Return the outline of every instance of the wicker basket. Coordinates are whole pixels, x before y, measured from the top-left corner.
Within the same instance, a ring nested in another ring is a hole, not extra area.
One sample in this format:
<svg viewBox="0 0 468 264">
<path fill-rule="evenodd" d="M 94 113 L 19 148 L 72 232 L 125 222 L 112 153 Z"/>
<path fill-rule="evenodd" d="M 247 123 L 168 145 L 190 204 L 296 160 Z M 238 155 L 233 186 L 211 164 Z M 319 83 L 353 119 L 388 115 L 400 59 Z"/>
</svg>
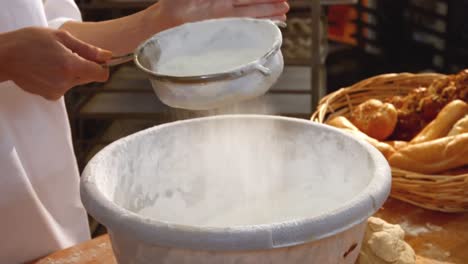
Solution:
<svg viewBox="0 0 468 264">
<path fill-rule="evenodd" d="M 433 210 L 447 212 L 464 212 L 468 211 L 468 174 L 464 174 L 455 176 L 451 175 L 427 175 L 403 170 L 396 168 L 392 168 L 393 179 L 391 196 L 397 199 L 402 200 L 421 207 Z M 323 123 L 333 116 L 340 115 L 345 115 L 350 112 L 352 108 L 371 98 L 381 99 L 396 95 L 404 95 L 416 87 L 427 87 L 433 80 L 446 77 L 445 75 L 429 73 L 416 74 L 404 73 L 398 74 L 385 74 L 364 80 L 352 86 L 341 89 L 324 97 L 320 102 L 316 112 L 313 114 L 311 119 L 316 122 Z"/>
</svg>

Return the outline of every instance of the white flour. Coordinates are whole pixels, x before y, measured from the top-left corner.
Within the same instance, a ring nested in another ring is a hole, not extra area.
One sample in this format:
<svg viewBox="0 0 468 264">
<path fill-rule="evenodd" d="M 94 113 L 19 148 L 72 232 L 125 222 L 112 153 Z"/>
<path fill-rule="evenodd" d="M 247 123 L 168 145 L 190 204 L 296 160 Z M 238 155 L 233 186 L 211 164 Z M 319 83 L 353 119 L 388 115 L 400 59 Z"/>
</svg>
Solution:
<svg viewBox="0 0 468 264">
<path fill-rule="evenodd" d="M 426 257 L 428 257 L 439 261 L 443 261 L 447 259 L 447 258 L 451 256 L 451 253 L 440 248 L 436 246 L 431 243 L 425 243 L 424 246 L 424 250 L 421 251 L 420 254 Z"/>
<path fill-rule="evenodd" d="M 406 220 L 399 225 L 404 229 L 405 233 L 411 236 L 418 236 L 422 234 L 433 232 L 438 232 L 443 231 L 443 228 L 439 226 L 428 223 L 427 222 L 425 226 L 419 225 L 413 225 Z"/>
<path fill-rule="evenodd" d="M 193 55 L 186 55 L 174 56 L 158 62 L 152 67 L 159 70 L 157 71 L 162 74 L 174 76 L 186 76 L 201 75 L 217 73 L 234 69 L 258 59 L 265 54 L 265 50 L 244 48 L 244 49 L 207 50 Z"/>
<path fill-rule="evenodd" d="M 430 223 L 426 223 L 426 226 L 431 230 L 435 232 L 443 231 L 444 229 L 442 227 L 435 225 L 434 225 Z"/>
</svg>

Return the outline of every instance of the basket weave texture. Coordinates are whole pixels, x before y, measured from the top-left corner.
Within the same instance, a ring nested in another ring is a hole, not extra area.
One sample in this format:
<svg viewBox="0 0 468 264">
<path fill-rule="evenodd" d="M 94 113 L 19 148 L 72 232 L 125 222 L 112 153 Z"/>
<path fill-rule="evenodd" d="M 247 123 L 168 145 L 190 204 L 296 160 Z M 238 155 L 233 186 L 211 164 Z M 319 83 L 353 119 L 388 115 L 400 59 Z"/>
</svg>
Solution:
<svg viewBox="0 0 468 264">
<path fill-rule="evenodd" d="M 391 196 L 397 199 L 428 209 L 445 212 L 464 212 L 468 211 L 468 174 L 456 175 L 430 175 L 413 172 L 392 167 L 392 187 Z M 396 95 L 405 95 L 414 88 L 421 87 L 428 87 L 434 80 L 447 77 L 446 75 L 431 73 L 412 74 L 410 73 L 399 73 L 397 74 L 388 74 L 380 75 L 364 80 L 349 87 L 343 88 L 324 97 L 320 102 L 316 111 L 312 116 L 311 120 L 320 123 L 324 123 L 329 119 L 338 115 L 346 115 L 351 112 L 353 108 L 365 101 L 372 98 L 379 99 L 384 99 Z"/>
</svg>

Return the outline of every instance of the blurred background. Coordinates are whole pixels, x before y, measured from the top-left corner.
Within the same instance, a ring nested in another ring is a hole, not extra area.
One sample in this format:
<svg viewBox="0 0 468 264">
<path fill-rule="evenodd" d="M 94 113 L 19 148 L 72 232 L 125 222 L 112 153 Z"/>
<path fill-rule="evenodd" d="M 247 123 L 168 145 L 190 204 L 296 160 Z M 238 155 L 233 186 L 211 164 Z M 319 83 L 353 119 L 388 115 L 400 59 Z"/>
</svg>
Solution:
<svg viewBox="0 0 468 264">
<path fill-rule="evenodd" d="M 361 80 L 381 73 L 400 72 L 428 72 L 455 73 L 468 65 L 468 26 L 466 16 L 468 12 L 468 0 L 321 0 L 319 13 L 311 8 L 319 2 L 314 0 L 289 0 L 291 10 L 288 16 L 288 28 L 282 29 L 284 38 L 282 50 L 286 65 L 282 77 L 267 95 L 250 102 L 246 102 L 228 111 L 239 113 L 268 113 L 309 119 L 315 109 L 318 98 L 337 89 L 351 85 Z M 81 170 L 90 158 L 106 145 L 124 136 L 155 125 L 176 120 L 206 115 L 214 113 L 192 112 L 167 107 L 158 100 L 145 76 L 136 70 L 131 62 L 112 69 L 111 77 L 106 84 L 92 84 L 73 89 L 66 96 L 77 158 Z M 77 0 L 85 21 L 100 21 L 124 16 L 144 9 L 154 2 L 131 0 Z M 319 43 L 318 47 L 311 43 Z"/>
</svg>

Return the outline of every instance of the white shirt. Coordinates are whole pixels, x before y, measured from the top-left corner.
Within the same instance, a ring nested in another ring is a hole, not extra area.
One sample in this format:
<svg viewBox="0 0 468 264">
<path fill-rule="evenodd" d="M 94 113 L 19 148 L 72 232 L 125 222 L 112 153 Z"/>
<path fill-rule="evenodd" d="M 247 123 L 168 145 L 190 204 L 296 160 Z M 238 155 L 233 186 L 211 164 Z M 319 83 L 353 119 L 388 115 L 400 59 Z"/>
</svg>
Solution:
<svg viewBox="0 0 468 264">
<path fill-rule="evenodd" d="M 0 264 L 20 263 L 34 259 L 89 239 L 89 231 L 86 213 L 79 198 L 79 175 L 73 151 L 69 124 L 63 99 L 55 102 L 48 101 L 39 96 L 27 93 L 11 82 L 2 82 L 0 86 L 0 255 Z M 47 26 L 57 28 L 69 19 L 80 20 L 80 13 L 73 0 L 0 0 L 0 33 L 30 26 Z"/>
</svg>

